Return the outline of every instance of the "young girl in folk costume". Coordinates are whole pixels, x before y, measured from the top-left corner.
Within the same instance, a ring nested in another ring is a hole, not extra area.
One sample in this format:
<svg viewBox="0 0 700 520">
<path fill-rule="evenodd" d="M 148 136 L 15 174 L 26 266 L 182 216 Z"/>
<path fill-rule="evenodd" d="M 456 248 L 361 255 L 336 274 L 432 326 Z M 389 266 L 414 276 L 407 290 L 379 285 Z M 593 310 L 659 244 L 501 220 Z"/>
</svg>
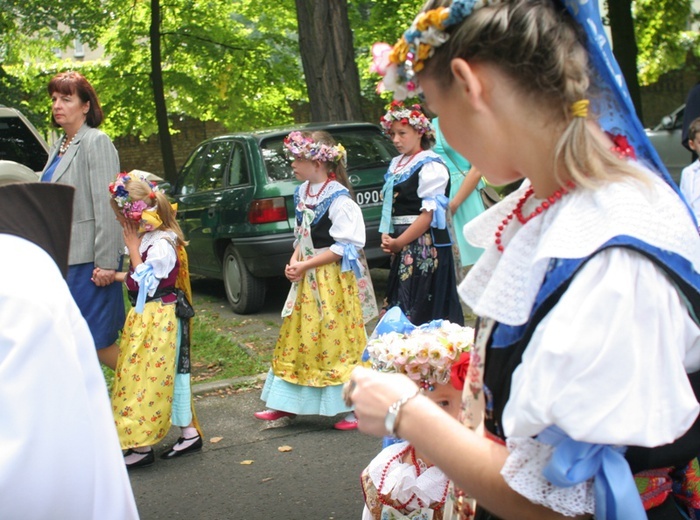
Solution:
<svg viewBox="0 0 700 520">
<path fill-rule="evenodd" d="M 389 427 L 423 453 L 479 504 L 478 518 L 572 518 L 621 519 L 696 518 L 700 504 L 698 493 L 700 328 L 700 242 L 693 216 L 677 192 L 639 122 L 602 27 L 597 1 L 583 0 L 430 1 L 392 52 L 385 82 L 405 92 L 422 88 L 428 108 L 437 114 L 447 142 L 479 168 L 489 182 L 503 185 L 524 177 L 523 186 L 464 228 L 469 241 L 486 249 L 460 286 L 460 295 L 480 318 L 465 389 L 465 420 L 473 427 L 483 418 L 486 438 L 454 420 L 423 396 L 413 397 L 416 385 L 405 376 L 381 374 L 359 367 L 354 370 L 352 398 L 362 431 L 385 435 L 385 415 L 399 416 Z"/>
<path fill-rule="evenodd" d="M 112 406 L 122 449 L 126 449 L 125 462 L 128 468 L 147 466 L 154 462 L 153 446 L 167 434 L 172 423 L 181 427 L 181 435 L 175 445 L 160 456 L 166 460 L 202 449 L 201 431 L 194 415 L 190 383 L 189 328 L 193 311 L 189 305 L 191 293 L 184 237 L 175 217 L 175 212 L 164 193 L 145 179 L 126 174 L 120 174 L 109 187 L 115 212 L 123 228 L 124 239 L 129 253 L 130 268 L 128 273 L 119 273 L 116 281 L 125 282 L 134 307 L 129 311 L 120 341 L 119 355 L 112 392 Z"/>
<path fill-rule="evenodd" d="M 380 121 L 385 132 L 390 136 L 401 155 L 394 158 L 385 177 L 381 223 L 379 230 L 382 234 L 382 249 L 392 257 L 383 311 L 398 305 L 413 324 L 420 324 L 435 319 L 447 319 L 454 323 L 464 324 L 463 314 L 456 290 L 456 282 L 450 237 L 446 227 L 445 211 L 447 207 L 449 190 L 449 173 L 442 159 L 430 149 L 434 137 L 431 125 L 419 106 L 405 107 L 402 102 L 393 101 Z"/>
<path fill-rule="evenodd" d="M 419 385 L 419 391 L 451 416 L 457 418 L 460 412 L 461 398 L 470 357 L 469 352 L 474 335 L 473 329 L 439 320 L 414 328 L 389 332 L 369 341 L 367 349 L 373 368 L 381 372 L 405 374 Z M 383 449 L 362 472 L 361 480 L 365 501 L 363 520 L 376 520 L 392 518 L 406 518 L 426 520 L 443 520 L 450 483 L 448 477 L 421 452 L 408 442 L 400 441 Z"/>
<path fill-rule="evenodd" d="M 366 344 L 365 322 L 377 315 L 376 301 L 366 266 L 361 260 L 365 237 L 365 228 L 361 210 L 352 197 L 348 187 L 345 149 L 325 132 L 302 132 L 294 131 L 285 138 L 284 145 L 292 160 L 291 166 L 296 177 L 303 182 L 295 191 L 296 219 L 295 248 L 284 274 L 293 283 L 282 313 L 284 318 L 273 356 L 272 366 L 261 395 L 269 409 L 256 413 L 255 417 L 262 420 L 274 420 L 299 414 L 332 416 L 352 410 L 342 399 L 342 384 L 347 381 L 354 366 L 359 363 Z M 334 427 L 343 430 L 355 429 L 357 424 L 354 414 L 350 413 Z"/>
</svg>

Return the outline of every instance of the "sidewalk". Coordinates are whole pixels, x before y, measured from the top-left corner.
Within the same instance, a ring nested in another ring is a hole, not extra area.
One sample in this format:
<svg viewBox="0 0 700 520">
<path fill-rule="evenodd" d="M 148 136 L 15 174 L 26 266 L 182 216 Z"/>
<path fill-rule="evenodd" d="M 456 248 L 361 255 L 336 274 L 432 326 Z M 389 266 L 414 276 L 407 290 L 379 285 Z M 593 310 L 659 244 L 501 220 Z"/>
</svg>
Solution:
<svg viewBox="0 0 700 520">
<path fill-rule="evenodd" d="M 130 478 L 142 520 L 160 519 L 253 520 L 273 519 L 298 520 L 360 520 L 364 501 L 359 480 L 360 472 L 381 448 L 381 439 L 369 437 L 356 431 L 345 432 L 334 430 L 332 426 L 340 417 L 301 417 L 266 423 L 253 418 L 253 413 L 263 407 L 259 388 L 246 389 L 254 384 L 261 383 L 264 375 L 195 385 L 194 391 L 197 396 L 195 407 L 204 431 L 205 446 L 202 452 L 167 461 L 157 458 L 153 466 L 130 471 Z M 172 428 L 165 440 L 156 447 L 157 456 L 178 438 L 179 428 Z M 291 447 L 291 451 L 278 451 L 283 446 Z"/>
</svg>

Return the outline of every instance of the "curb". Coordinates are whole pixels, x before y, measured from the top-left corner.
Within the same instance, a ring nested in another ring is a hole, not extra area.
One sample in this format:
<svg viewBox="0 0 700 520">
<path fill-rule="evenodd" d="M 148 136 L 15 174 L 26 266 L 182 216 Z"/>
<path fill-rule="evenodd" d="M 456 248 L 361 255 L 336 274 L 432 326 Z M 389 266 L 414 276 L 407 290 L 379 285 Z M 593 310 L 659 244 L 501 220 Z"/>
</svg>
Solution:
<svg viewBox="0 0 700 520">
<path fill-rule="evenodd" d="M 247 386 L 251 386 L 257 383 L 264 382 L 268 373 L 263 373 L 252 376 L 243 376 L 193 385 L 192 390 L 192 395 L 200 395 L 213 392 L 231 387 L 238 388 Z"/>
</svg>

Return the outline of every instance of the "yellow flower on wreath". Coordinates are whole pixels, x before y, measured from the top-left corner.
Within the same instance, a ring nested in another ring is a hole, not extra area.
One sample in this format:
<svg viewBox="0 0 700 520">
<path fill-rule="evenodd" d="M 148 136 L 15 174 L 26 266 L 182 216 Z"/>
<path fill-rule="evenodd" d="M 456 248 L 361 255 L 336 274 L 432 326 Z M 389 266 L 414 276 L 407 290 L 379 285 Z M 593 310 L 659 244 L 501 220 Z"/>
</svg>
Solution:
<svg viewBox="0 0 700 520">
<path fill-rule="evenodd" d="M 443 23 L 449 16 L 449 10 L 445 7 L 441 7 L 419 14 L 415 23 L 417 30 L 424 31 L 431 27 L 435 27 L 440 30 L 444 29 Z"/>
<path fill-rule="evenodd" d="M 391 62 L 398 64 L 402 63 L 406 61 L 409 50 L 409 46 L 407 41 L 402 37 L 397 42 L 394 46 L 390 54 L 389 58 Z"/>
</svg>

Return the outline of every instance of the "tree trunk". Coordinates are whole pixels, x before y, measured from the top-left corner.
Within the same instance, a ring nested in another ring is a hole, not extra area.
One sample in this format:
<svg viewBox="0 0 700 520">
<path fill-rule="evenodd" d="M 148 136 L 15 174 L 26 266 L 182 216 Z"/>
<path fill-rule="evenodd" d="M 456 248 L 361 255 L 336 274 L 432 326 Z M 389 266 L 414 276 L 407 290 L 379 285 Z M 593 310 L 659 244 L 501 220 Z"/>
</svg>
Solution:
<svg viewBox="0 0 700 520">
<path fill-rule="evenodd" d="M 165 179 L 174 184 L 177 174 L 167 112 L 165 100 L 161 63 L 160 24 L 160 9 L 159 0 L 151 0 L 151 15 L 150 38 L 151 60 L 151 77 L 161 150 Z"/>
<path fill-rule="evenodd" d="M 612 38 L 613 52 L 623 74 L 639 119 L 643 120 L 641 97 L 637 67 L 637 60 L 638 48 L 636 42 L 632 12 L 632 0 L 608 0 L 607 4 Z"/>
<path fill-rule="evenodd" d="M 354 54 L 353 38 L 349 23 L 348 15 L 347 0 L 295 0 L 296 4 L 300 50 L 310 104 L 312 121 L 362 120 L 363 116 L 359 77 Z"/>
</svg>

